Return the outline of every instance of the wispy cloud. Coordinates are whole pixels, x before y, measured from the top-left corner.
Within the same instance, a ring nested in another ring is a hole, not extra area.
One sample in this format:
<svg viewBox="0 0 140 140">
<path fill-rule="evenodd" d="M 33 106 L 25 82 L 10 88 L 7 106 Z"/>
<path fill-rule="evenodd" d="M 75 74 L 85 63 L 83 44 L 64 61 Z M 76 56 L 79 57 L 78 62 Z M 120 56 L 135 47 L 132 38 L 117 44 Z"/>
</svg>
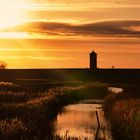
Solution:
<svg viewBox="0 0 140 140">
<path fill-rule="evenodd" d="M 0 56 L 0 59 L 3 60 L 6 58 L 6 59 L 17 60 L 17 59 L 20 60 L 27 60 L 25 59 L 30 60 L 34 60 L 49 61 L 64 61 L 73 60 L 76 58 L 72 57 L 46 57 L 48 56 L 43 57 L 39 56 L 40 57 L 36 56 Z"/>
<path fill-rule="evenodd" d="M 58 4 L 78 4 L 76 3 L 81 4 L 86 4 L 84 5 L 89 4 L 90 4 L 93 3 L 91 4 L 98 3 L 109 3 L 124 4 L 128 4 L 135 5 L 136 3 L 136 5 L 140 4 L 140 1 L 138 0 L 132 0 L 134 1 L 130 0 L 78 0 L 80 1 L 74 0 L 69 1 L 71 0 L 32 0 L 33 3 L 39 3 L 37 4 L 46 3 L 53 3 L 51 4 L 55 3 L 54 4 L 60 3 Z"/>
<path fill-rule="evenodd" d="M 22 2 L 22 6 L 20 6 L 20 9 L 29 10 L 29 11 L 44 10 L 52 10 L 56 11 L 71 10 L 80 11 L 87 10 L 91 10 L 95 8 L 101 8 L 124 7 L 140 7 L 140 1 L 138 0 L 106 0 L 29 0 L 24 0 L 26 1 Z M 13 1 L 15 0 L 11 0 L 9 1 Z"/>
<path fill-rule="evenodd" d="M 81 36 L 98 37 L 96 36 L 103 37 L 140 37 L 140 20 L 112 20 L 108 21 L 92 22 L 89 23 L 79 24 L 73 24 L 54 22 L 29 22 L 17 27 L 16 28 L 11 30 L 6 30 L 9 31 L 15 30 L 18 32 L 27 32 L 30 34 L 40 34 L 44 36 L 46 35 L 57 36 Z"/>
</svg>

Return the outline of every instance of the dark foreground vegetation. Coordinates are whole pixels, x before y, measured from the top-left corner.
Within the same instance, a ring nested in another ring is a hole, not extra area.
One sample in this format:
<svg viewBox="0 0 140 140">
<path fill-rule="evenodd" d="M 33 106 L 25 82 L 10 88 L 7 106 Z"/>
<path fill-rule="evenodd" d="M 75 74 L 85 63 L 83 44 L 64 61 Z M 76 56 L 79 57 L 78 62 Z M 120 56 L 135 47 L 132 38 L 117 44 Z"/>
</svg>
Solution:
<svg viewBox="0 0 140 140">
<path fill-rule="evenodd" d="M 105 114 L 109 121 L 111 125 L 112 133 L 114 140 L 140 140 L 140 97 L 139 90 L 135 91 L 128 92 L 129 87 L 126 91 L 128 91 L 120 94 L 108 94 L 108 95 L 105 100 Z"/>
<path fill-rule="evenodd" d="M 105 96 L 105 105 L 104 107 L 105 115 L 111 125 L 112 135 L 114 140 L 140 140 L 140 96 L 139 92 L 140 90 L 139 86 L 125 85 L 123 86 L 125 89 L 123 93 L 118 94 L 114 94 L 110 93 L 107 96 L 107 84 L 102 84 L 99 82 L 67 81 L 52 80 L 34 79 L 19 79 L 11 82 L 0 82 L 0 140 L 60 140 L 60 138 L 54 137 L 55 132 L 54 121 L 56 118 L 57 112 L 60 111 L 63 106 L 76 101 L 84 99 L 103 99 Z"/>
<path fill-rule="evenodd" d="M 63 82 L 57 83 L 59 82 L 54 82 L 54 89 L 49 84 L 48 88 L 44 81 L 32 82 L 34 81 L 24 84 L 24 82 L 19 81 L 15 83 L 8 83 L 10 82 L 4 83 L 5 82 L 0 83 L 0 136 L 0 140 L 25 140 L 23 139 L 30 140 L 53 140 L 53 134 L 55 131 L 53 121 L 55 119 L 57 111 L 60 111 L 61 107 L 69 103 L 79 100 L 91 98 L 102 98 L 106 96 L 107 90 L 107 85 L 99 83 L 100 82 L 88 83 L 80 82 L 76 81 L 72 82 Z M 38 82 L 39 83 L 44 86 L 39 86 Z M 35 91 L 31 90 L 35 88 Z M 53 85 L 53 82 L 50 84 Z"/>
</svg>

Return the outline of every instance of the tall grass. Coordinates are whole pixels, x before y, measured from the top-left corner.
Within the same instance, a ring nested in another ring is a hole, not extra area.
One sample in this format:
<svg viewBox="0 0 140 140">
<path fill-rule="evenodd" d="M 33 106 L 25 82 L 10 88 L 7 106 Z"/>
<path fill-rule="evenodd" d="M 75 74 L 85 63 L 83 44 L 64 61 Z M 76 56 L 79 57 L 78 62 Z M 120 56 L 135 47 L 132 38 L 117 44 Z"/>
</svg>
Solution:
<svg viewBox="0 0 140 140">
<path fill-rule="evenodd" d="M 53 134 L 54 130 L 53 119 L 55 119 L 57 111 L 61 109 L 61 107 L 71 102 L 87 98 L 102 98 L 106 95 L 107 91 L 107 86 L 106 84 L 102 84 L 98 82 L 94 83 L 85 83 L 81 83 L 73 86 L 68 85 L 66 86 L 57 87 L 49 89 L 45 92 L 40 91 L 40 92 L 15 92 L 11 91 L 7 92 L 6 91 L 2 92 L 0 92 L 0 103 L 1 101 L 0 110 L 0 139 L 16 139 L 44 139 L 49 140 L 53 139 Z M 8 127 L 8 129 L 5 128 Z"/>
<path fill-rule="evenodd" d="M 0 82 L 0 91 L 15 91 L 20 90 L 21 87 L 18 85 L 11 82 Z"/>
<path fill-rule="evenodd" d="M 112 130 L 112 134 L 114 138 L 114 140 L 121 140 L 119 139 L 128 140 L 139 140 L 140 138 L 140 99 L 132 98 L 127 98 L 127 94 L 123 95 L 115 95 L 111 94 L 107 96 L 105 104 L 105 112 L 106 116 L 109 120 L 111 124 Z"/>
<path fill-rule="evenodd" d="M 28 129 L 23 122 L 19 120 L 16 118 L 12 119 L 10 119 L 2 120 L 0 122 L 0 138 L 3 139 L 8 139 L 6 140 L 13 139 L 23 139 L 21 138 L 26 137 L 27 133 L 27 129 Z"/>
</svg>

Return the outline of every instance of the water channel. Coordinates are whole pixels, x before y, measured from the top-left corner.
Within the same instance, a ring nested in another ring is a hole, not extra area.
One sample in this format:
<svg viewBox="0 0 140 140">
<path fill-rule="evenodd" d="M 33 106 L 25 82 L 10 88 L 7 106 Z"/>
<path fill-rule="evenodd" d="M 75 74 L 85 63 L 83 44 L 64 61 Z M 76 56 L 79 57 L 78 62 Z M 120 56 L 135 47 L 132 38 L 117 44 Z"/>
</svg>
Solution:
<svg viewBox="0 0 140 140">
<path fill-rule="evenodd" d="M 62 139 L 77 140 L 96 140 L 97 138 L 97 137 L 104 140 L 112 140 L 110 128 L 104 116 L 104 112 L 102 109 L 103 100 L 85 100 L 77 103 L 71 104 L 64 107 L 61 113 L 58 113 L 57 118 L 55 123 L 56 125 L 56 137 L 58 137 Z M 97 120 L 97 115 L 99 118 L 100 127 Z M 99 127 L 99 131 L 98 133 L 98 129 Z"/>
</svg>

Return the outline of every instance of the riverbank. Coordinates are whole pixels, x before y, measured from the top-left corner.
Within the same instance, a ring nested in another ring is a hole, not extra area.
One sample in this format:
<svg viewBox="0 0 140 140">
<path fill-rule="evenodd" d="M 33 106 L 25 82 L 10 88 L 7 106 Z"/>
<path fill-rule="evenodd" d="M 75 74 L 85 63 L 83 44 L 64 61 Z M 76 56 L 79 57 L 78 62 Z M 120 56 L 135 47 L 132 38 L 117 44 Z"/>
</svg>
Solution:
<svg viewBox="0 0 140 140">
<path fill-rule="evenodd" d="M 109 122 L 110 122 L 112 131 L 112 135 L 114 139 L 115 140 L 121 140 L 119 139 L 128 140 L 139 140 L 140 138 L 140 99 L 139 90 L 134 90 L 133 93 L 131 89 L 130 92 L 125 92 L 130 90 L 129 89 L 127 86 L 127 89 L 123 92 L 119 94 L 114 94 L 110 93 L 107 97 L 106 96 L 104 109 L 105 111 L 105 115 Z"/>
<path fill-rule="evenodd" d="M 80 100 L 85 99 L 93 98 L 94 99 L 101 99 L 105 97 L 107 93 L 107 86 L 106 84 L 102 84 L 98 82 L 93 82 L 95 83 L 80 83 L 79 85 L 71 86 L 61 86 L 49 89 L 45 92 L 29 92 L 25 91 L 15 92 L 8 90 L 10 91 L 1 91 L 0 94 L 0 100 L 1 98 L 0 105 L 0 139 L 2 140 L 15 139 L 13 140 L 28 139 L 44 139 L 48 140 L 53 139 L 50 137 L 53 137 L 52 133 L 53 129 L 51 123 L 53 123 L 53 118 L 57 117 L 56 116 L 57 111 L 61 109 L 61 107 L 71 102 Z M 12 84 L 11 84 L 11 86 L 16 86 Z M 10 86 L 8 83 L 8 87 Z"/>
</svg>

